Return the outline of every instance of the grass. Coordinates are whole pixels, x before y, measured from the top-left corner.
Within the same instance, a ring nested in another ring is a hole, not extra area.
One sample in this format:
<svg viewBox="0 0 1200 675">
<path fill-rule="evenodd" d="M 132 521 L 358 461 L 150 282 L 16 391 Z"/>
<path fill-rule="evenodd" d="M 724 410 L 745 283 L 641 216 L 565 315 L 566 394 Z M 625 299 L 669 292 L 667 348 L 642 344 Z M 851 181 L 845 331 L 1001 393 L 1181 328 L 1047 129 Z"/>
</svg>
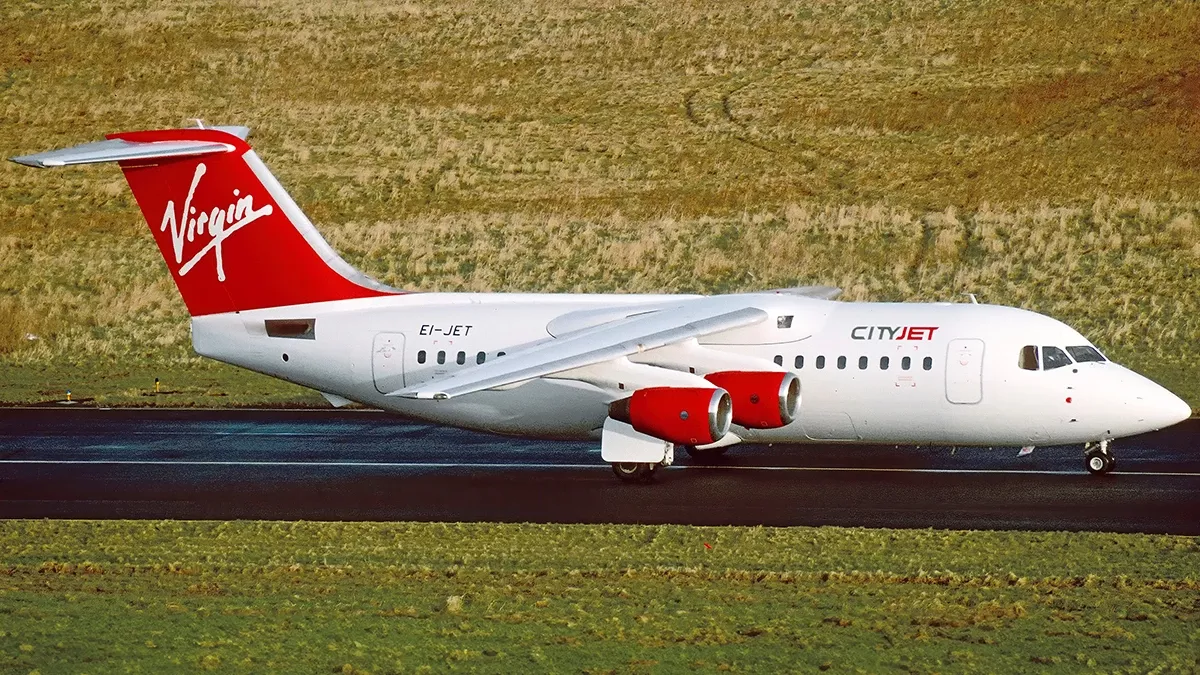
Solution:
<svg viewBox="0 0 1200 675">
<path fill-rule="evenodd" d="M 1200 405 L 1200 75 L 1195 46 L 1200 10 L 1196 4 L 879 1 L 871 3 L 494 2 L 244 2 L 66 0 L 0 4 L 0 154 L 10 156 L 86 142 L 116 130 L 179 126 L 191 118 L 253 126 L 255 147 L 346 259 L 387 283 L 421 290 L 723 292 L 802 284 L 839 284 L 851 300 L 955 300 L 964 292 L 1050 314 L 1075 325 L 1113 356 Z M 1198 667 L 1196 538 L 1054 533 L 979 533 L 878 530 L 497 525 L 0 521 L 0 671 L 24 672 L 211 669 L 261 672 L 644 671 L 1195 671 Z M 0 164 L 0 403 L 76 398 L 112 405 L 321 405 L 313 392 L 197 358 L 190 350 L 186 313 L 119 173 L 111 165 L 50 172 Z M 156 376 L 166 393 L 149 397 Z"/>
<path fill-rule="evenodd" d="M 734 291 L 797 284 L 840 284 L 852 300 L 955 300 L 962 292 L 1051 314 L 1081 329 L 1108 353 L 1200 404 L 1200 67 L 1194 58 L 1200 6 L 1188 3 L 935 3 L 912 0 L 803 6 L 767 0 L 726 7 L 672 3 L 453 2 L 399 5 L 378 0 L 296 4 L 270 0 L 242 3 L 134 2 L 11 3 L 0 10 L 0 152 L 8 156 L 88 141 L 111 130 L 181 125 L 187 117 L 251 125 L 259 152 L 335 246 L 355 265 L 391 284 L 423 290 Z M 196 394 L 183 403 L 312 401 L 311 394 L 201 364 L 189 351 L 186 315 L 122 180 L 113 166 L 46 172 L 5 164 L 0 174 L 0 401 L 32 401 L 71 384 L 38 376 L 59 371 L 99 401 L 127 405 L 143 401 L 116 372 L 153 370 L 196 391 L 215 381 L 225 396 Z"/>
<path fill-rule="evenodd" d="M 1194 646 L 1200 634 L 1197 538 L 1083 533 L 934 532 L 824 528 L 704 528 L 673 526 L 575 526 L 494 524 L 0 521 L 0 668 L 15 672 L 211 669 L 257 672 L 386 672 L 500 671 L 545 672 L 767 671 L 788 670 L 954 672 L 1039 671 L 1188 672 L 1200 666 Z"/>
<path fill-rule="evenodd" d="M 110 355 L 81 361 L 76 364 L 34 364 L 6 368 L 0 383 L 0 401 L 12 403 L 66 404 L 66 392 L 71 391 L 71 400 L 77 404 L 122 407 L 250 407 L 330 407 L 318 392 L 252 372 L 197 358 L 180 363 L 166 363 L 153 359 L 138 360 L 123 356 Z M 160 379 L 157 392 L 153 380 Z"/>
</svg>

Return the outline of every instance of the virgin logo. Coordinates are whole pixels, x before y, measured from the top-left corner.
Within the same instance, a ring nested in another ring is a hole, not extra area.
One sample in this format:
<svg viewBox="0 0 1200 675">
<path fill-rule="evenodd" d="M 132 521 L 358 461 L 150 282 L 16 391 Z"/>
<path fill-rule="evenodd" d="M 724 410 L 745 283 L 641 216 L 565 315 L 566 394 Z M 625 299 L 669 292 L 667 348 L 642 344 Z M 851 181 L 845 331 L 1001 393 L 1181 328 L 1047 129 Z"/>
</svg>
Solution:
<svg viewBox="0 0 1200 675">
<path fill-rule="evenodd" d="M 273 213 L 273 207 L 268 203 L 255 211 L 252 195 L 240 196 L 240 190 L 232 190 L 236 200 L 223 208 L 215 207 L 207 211 L 198 211 L 193 204 L 193 198 L 200 180 L 207 170 L 205 163 L 198 163 L 186 199 L 181 210 L 177 215 L 173 199 L 167 202 L 160 227 L 160 233 L 170 229 L 175 260 L 179 266 L 179 276 L 184 276 L 211 251 L 215 258 L 217 278 L 220 282 L 226 281 L 223 266 L 223 242 L 233 234 L 250 223 Z M 183 252 L 185 242 L 193 242 L 200 236 L 202 243 L 207 235 L 209 241 L 184 263 Z"/>
</svg>

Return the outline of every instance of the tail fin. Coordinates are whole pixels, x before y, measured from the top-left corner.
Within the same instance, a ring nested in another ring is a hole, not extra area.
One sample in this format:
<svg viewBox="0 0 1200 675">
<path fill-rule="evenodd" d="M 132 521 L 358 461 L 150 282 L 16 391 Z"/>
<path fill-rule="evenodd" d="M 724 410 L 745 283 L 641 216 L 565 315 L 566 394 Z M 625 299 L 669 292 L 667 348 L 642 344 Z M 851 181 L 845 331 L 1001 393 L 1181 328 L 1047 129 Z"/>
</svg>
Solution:
<svg viewBox="0 0 1200 675">
<path fill-rule="evenodd" d="M 194 316 L 334 300 L 374 297 L 400 293 L 359 273 L 336 254 L 245 141 L 249 129 L 244 126 L 116 133 L 104 141 L 12 159 L 18 163 L 38 167 L 118 161 L 189 311 Z"/>
</svg>

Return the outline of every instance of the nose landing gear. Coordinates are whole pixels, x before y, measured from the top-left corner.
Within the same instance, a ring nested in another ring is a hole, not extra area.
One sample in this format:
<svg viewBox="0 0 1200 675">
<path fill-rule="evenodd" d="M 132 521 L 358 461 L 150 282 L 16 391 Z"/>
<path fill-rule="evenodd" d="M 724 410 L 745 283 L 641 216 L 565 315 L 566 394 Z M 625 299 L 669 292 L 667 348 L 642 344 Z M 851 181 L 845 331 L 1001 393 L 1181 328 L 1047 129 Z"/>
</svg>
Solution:
<svg viewBox="0 0 1200 675">
<path fill-rule="evenodd" d="M 1109 473 L 1114 467 L 1115 461 L 1109 449 L 1109 440 L 1102 440 L 1097 447 L 1093 447 L 1089 449 L 1085 446 L 1086 467 L 1089 473 L 1096 475 L 1101 475 Z"/>
</svg>

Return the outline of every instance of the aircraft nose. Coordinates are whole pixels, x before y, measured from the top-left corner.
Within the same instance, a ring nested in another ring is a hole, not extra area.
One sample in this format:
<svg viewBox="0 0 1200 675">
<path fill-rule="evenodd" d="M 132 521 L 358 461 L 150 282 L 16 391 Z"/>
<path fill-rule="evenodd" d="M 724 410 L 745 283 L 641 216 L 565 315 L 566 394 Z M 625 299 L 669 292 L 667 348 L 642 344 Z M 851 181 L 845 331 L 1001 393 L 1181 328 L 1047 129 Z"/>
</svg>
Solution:
<svg viewBox="0 0 1200 675">
<path fill-rule="evenodd" d="M 1162 404 L 1162 412 L 1164 423 L 1161 428 L 1173 425 L 1181 422 L 1190 418 L 1192 413 L 1191 406 L 1181 398 L 1168 391 L 1163 389 L 1164 398 Z"/>
<path fill-rule="evenodd" d="M 1133 403 L 1139 418 L 1138 422 L 1150 430 L 1158 430 L 1178 423 L 1190 417 L 1192 412 L 1190 405 L 1170 391 L 1146 378 L 1139 376 L 1141 386 L 1132 386 L 1127 390 L 1134 399 Z"/>
<path fill-rule="evenodd" d="M 1130 369 L 1114 363 L 1108 363 L 1105 367 L 1093 369 L 1096 373 L 1103 376 L 1104 387 L 1108 392 L 1107 396 L 1101 395 L 1097 401 L 1107 401 L 1095 410 L 1105 435 L 1118 438 L 1154 431 L 1174 425 L 1190 417 L 1192 412 L 1190 406 L 1179 397 L 1150 379 Z"/>
</svg>

